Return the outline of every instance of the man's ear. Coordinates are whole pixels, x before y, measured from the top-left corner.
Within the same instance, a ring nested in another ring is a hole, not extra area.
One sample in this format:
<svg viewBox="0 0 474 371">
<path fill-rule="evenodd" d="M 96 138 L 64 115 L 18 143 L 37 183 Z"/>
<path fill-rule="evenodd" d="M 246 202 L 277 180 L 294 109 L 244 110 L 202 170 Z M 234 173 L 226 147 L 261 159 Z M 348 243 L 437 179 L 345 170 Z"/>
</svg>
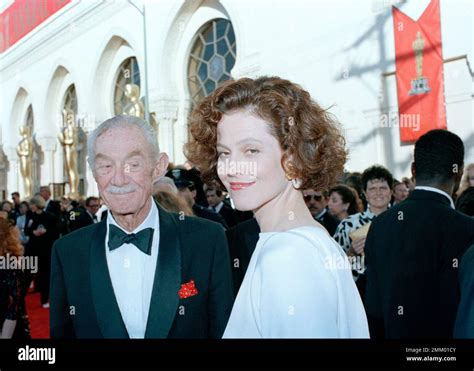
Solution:
<svg viewBox="0 0 474 371">
<path fill-rule="evenodd" d="M 413 179 L 416 179 L 416 167 L 415 162 L 412 162 L 411 165 L 411 172 Z"/>
<path fill-rule="evenodd" d="M 157 161 L 153 170 L 153 180 L 154 182 L 165 175 L 169 162 L 169 158 L 167 154 L 163 152 L 158 155 L 158 157 Z"/>
</svg>

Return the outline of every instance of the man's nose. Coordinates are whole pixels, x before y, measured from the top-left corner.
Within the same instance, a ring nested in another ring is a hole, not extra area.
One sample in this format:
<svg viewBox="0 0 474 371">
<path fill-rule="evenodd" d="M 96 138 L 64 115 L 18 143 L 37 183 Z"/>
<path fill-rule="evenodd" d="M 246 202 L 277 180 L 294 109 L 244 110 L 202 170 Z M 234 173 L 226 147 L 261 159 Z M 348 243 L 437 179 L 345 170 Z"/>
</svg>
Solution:
<svg viewBox="0 0 474 371">
<path fill-rule="evenodd" d="M 127 183 L 127 170 L 126 168 L 121 166 L 117 166 L 115 170 L 114 175 L 112 179 L 112 184 L 118 186 L 122 185 Z"/>
</svg>

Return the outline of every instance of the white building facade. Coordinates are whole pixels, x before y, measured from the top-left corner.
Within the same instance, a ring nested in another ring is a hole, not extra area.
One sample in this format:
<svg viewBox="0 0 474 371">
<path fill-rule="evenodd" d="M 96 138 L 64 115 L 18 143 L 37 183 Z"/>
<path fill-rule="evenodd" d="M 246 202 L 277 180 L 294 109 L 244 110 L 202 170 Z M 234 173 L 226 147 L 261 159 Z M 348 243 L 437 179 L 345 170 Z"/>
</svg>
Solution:
<svg viewBox="0 0 474 371">
<path fill-rule="evenodd" d="M 361 171 L 375 163 L 385 165 L 397 177 L 408 176 L 413 154 L 413 145 L 400 144 L 399 128 L 395 125 L 387 127 L 385 117 L 397 114 L 396 84 L 394 75 L 395 57 L 391 2 L 379 0 L 257 0 L 171 0 L 143 1 L 99 0 L 77 1 L 73 0 L 0 55 L 0 197 L 7 197 L 14 191 L 25 192 L 16 148 L 20 140 L 19 128 L 28 122 L 34 129 L 35 146 L 34 167 L 34 192 L 42 185 L 52 185 L 57 196 L 68 191 L 63 152 L 58 136 L 63 126 L 63 109 L 75 111 L 76 122 L 84 132 L 79 146 L 81 189 L 82 195 L 98 195 L 97 187 L 85 162 L 87 132 L 119 111 L 122 81 L 140 84 L 141 97 L 148 91 L 149 110 L 158 123 L 158 137 L 161 150 L 167 152 L 172 162 L 179 164 L 185 161 L 182 148 L 187 139 L 187 118 L 195 100 L 215 88 L 215 81 L 246 76 L 276 75 L 299 83 L 324 107 L 329 107 L 341 123 L 351 155 L 345 169 L 349 171 Z M 466 147 L 465 163 L 474 162 L 474 138 L 472 72 L 467 62 L 473 62 L 473 3 L 468 0 L 441 0 L 441 18 L 444 59 L 452 59 L 444 64 L 445 97 L 449 129 L 462 137 Z M 207 63 L 193 61 L 192 55 L 206 55 L 205 33 L 216 35 L 214 51 L 218 56 L 208 55 Z M 411 0 L 398 6 L 416 19 L 428 2 Z M 143 16 L 139 10 L 144 6 L 146 14 L 146 43 L 144 47 Z M 193 74 L 201 76 L 200 84 L 195 82 Z M 145 76 L 145 47 L 147 59 Z M 199 92 L 199 84 L 206 86 Z"/>
</svg>

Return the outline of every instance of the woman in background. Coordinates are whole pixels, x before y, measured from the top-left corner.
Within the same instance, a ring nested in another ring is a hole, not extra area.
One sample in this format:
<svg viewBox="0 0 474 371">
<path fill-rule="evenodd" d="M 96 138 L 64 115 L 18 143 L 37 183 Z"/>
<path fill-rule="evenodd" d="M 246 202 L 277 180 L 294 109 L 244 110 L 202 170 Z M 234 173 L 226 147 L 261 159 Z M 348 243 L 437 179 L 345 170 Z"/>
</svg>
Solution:
<svg viewBox="0 0 474 371">
<path fill-rule="evenodd" d="M 350 215 L 355 214 L 362 211 L 362 203 L 356 191 L 352 188 L 346 185 L 342 184 L 338 184 L 330 189 L 329 194 L 328 209 L 330 214 L 336 218 L 339 222 L 345 219 Z"/>
<path fill-rule="evenodd" d="M 0 269 L 0 338 L 13 338 L 21 340 L 31 339 L 30 333 L 29 323 L 24 300 L 23 291 L 23 271 L 20 269 Z M 0 218 L 0 257 L 5 260 L 9 259 L 11 267 L 11 260 L 16 259 L 23 255 L 22 248 L 18 231 L 9 219 Z"/>
</svg>

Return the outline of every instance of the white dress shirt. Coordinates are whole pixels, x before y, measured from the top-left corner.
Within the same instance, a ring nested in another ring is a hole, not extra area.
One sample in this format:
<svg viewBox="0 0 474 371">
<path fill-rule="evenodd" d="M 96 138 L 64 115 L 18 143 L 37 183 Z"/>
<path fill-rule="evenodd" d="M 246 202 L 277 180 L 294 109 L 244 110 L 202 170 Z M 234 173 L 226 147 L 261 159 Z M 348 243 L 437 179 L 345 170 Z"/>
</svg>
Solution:
<svg viewBox="0 0 474 371">
<path fill-rule="evenodd" d="M 447 197 L 450 202 L 451 207 L 455 210 L 455 206 L 452 197 L 445 192 L 437 188 L 432 187 L 428 186 L 417 186 L 416 185 L 415 190 L 422 190 L 429 191 L 433 192 L 438 193 Z"/>
<path fill-rule="evenodd" d="M 152 199 L 152 205 L 148 215 L 145 219 L 132 233 L 137 233 L 142 230 L 150 227 L 154 229 L 151 255 L 147 255 L 140 250 L 133 244 L 124 244 L 118 248 L 110 251 L 108 246 L 109 224 L 113 224 L 128 234 L 130 233 L 119 226 L 114 219 L 111 212 L 108 213 L 107 220 L 107 231 L 105 243 L 107 265 L 116 299 L 123 319 L 130 338 L 144 338 L 145 334 L 156 268 L 159 244 L 159 214 L 157 206 Z"/>
<path fill-rule="evenodd" d="M 219 213 L 222 208 L 224 205 L 225 204 L 221 201 L 219 204 L 214 207 L 210 206 L 209 205 L 209 209 L 217 213 Z"/>
</svg>

